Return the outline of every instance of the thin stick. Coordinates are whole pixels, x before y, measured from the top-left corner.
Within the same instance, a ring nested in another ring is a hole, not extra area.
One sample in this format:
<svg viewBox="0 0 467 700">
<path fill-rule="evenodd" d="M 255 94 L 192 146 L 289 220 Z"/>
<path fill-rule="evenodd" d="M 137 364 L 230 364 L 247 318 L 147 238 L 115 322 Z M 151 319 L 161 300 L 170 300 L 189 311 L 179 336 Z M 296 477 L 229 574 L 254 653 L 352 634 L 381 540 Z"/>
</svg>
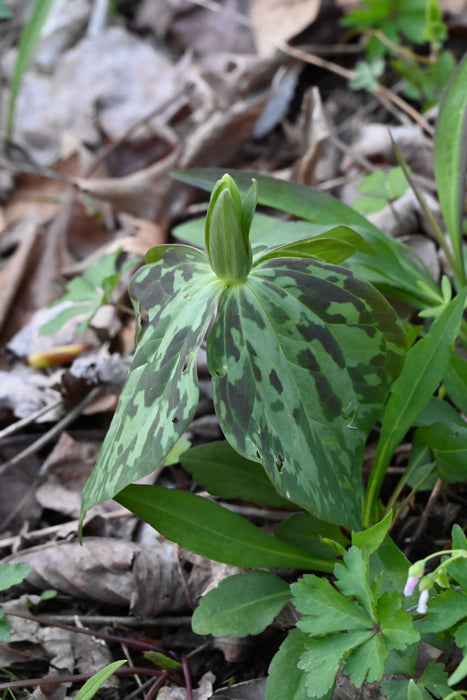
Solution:
<svg viewBox="0 0 467 700">
<path fill-rule="evenodd" d="M 355 78 L 355 72 L 320 57 L 315 54 L 311 54 L 298 48 L 291 46 L 284 42 L 278 42 L 265 36 L 266 41 L 275 48 L 289 56 L 314 66 L 338 75 L 348 81 Z M 392 103 L 401 111 L 407 115 L 425 131 L 431 136 L 434 134 L 434 129 L 424 117 L 400 97 L 382 85 L 379 84 L 372 92 L 379 101 L 384 105 L 386 100 Z M 254 32 L 254 25 L 247 17 L 237 12 L 228 10 L 213 0 L 189 0 L 193 3 L 215 12 L 222 14 L 231 18 L 243 25 L 247 27 Z"/>
<path fill-rule="evenodd" d="M 0 440 L 20 430 L 24 427 L 34 422 L 38 418 L 46 414 L 46 413 L 62 404 L 62 398 L 61 398 L 43 407 L 35 412 L 16 422 L 0 431 Z"/>
<path fill-rule="evenodd" d="M 73 422 L 82 412 L 86 407 L 95 401 L 98 396 L 102 393 L 102 389 L 99 387 L 91 390 L 83 400 L 76 406 L 53 427 L 36 441 L 14 457 L 0 466 L 0 476 L 9 468 L 17 464 L 24 459 L 36 453 L 46 445 L 60 435 L 64 428 Z"/>
</svg>

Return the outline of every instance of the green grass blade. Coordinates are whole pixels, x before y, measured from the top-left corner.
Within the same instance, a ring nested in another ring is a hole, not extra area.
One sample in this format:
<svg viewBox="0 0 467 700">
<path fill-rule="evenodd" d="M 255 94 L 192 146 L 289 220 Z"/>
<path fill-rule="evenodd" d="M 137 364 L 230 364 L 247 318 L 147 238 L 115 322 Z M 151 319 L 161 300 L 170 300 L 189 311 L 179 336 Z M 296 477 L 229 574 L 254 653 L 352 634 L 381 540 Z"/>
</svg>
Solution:
<svg viewBox="0 0 467 700">
<path fill-rule="evenodd" d="M 467 291 L 463 290 L 444 310 L 433 324 L 427 336 L 413 346 L 408 353 L 403 371 L 391 388 L 391 394 L 384 413 L 381 432 L 372 470 L 368 484 L 366 498 L 364 525 L 371 524 L 372 512 L 389 462 L 396 447 L 414 423 L 417 417 L 426 405 L 442 380 L 448 368 L 452 346 L 457 336 L 460 327 Z"/>
<path fill-rule="evenodd" d="M 450 237 L 456 264 L 455 274 L 458 287 L 466 284 L 462 246 L 462 222 L 465 204 L 465 189 L 467 162 L 467 55 L 460 64 L 448 84 L 442 100 L 437 121 L 434 143 L 434 164 L 435 178 L 442 212 L 447 231 Z"/>
<path fill-rule="evenodd" d="M 124 660 L 120 660 L 107 665 L 89 679 L 78 692 L 75 697 L 75 700 L 89 700 L 95 696 L 95 695 L 109 677 L 124 664 L 127 662 Z"/>
<path fill-rule="evenodd" d="M 27 22 L 22 31 L 19 41 L 17 58 L 11 83 L 11 89 L 7 125 L 7 139 L 11 139 L 16 102 L 24 73 L 28 66 L 40 36 L 40 32 L 46 20 L 54 0 L 36 0 L 33 4 L 32 10 Z"/>
</svg>

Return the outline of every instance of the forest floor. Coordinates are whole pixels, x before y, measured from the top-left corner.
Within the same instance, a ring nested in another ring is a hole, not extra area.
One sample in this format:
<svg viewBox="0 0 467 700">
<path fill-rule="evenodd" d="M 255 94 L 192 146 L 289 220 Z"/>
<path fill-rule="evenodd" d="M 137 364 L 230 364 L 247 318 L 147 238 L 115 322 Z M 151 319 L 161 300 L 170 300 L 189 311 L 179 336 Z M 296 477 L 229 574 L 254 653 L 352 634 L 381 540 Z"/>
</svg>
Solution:
<svg viewBox="0 0 467 700">
<path fill-rule="evenodd" d="M 54 333 L 41 334 L 40 328 L 58 313 L 52 303 L 62 296 L 67 282 L 88 270 L 105 255 L 142 260 L 149 248 L 172 240 L 175 225 L 206 212 L 207 196 L 172 179 L 171 170 L 207 166 L 256 170 L 319 188 L 351 206 L 364 194 L 358 189 L 364 176 L 397 166 L 391 136 L 417 178 L 434 213 L 438 208 L 432 161 L 432 137 L 438 107 L 404 96 L 402 79 L 387 64 L 378 79 L 385 89 L 351 90 L 355 67 L 365 56 L 364 37 L 341 26 L 341 17 L 355 5 L 351 0 L 251 0 L 251 17 L 241 15 L 241 0 L 227 0 L 216 9 L 184 0 L 114 2 L 115 11 L 108 16 L 108 2 L 55 0 L 31 61 L 20 81 L 11 135 L 6 139 L 6 117 L 0 155 L 0 551 L 1 564 L 24 561 L 35 568 L 21 589 L 5 594 L 4 611 L 26 616 L 10 618 L 11 639 L 0 646 L 0 681 L 39 679 L 28 688 L 34 699 L 72 697 L 85 677 L 117 658 L 127 658 L 133 675 L 114 677 L 105 690 L 105 698 L 145 698 L 153 679 L 144 675 L 149 663 L 135 642 L 187 656 L 197 700 L 232 698 L 261 700 L 269 663 L 287 631 L 273 626 L 260 636 L 240 640 L 203 638 L 191 632 L 190 615 L 197 598 L 224 575 L 217 565 L 178 549 L 113 501 L 95 507 L 85 521 L 83 548 L 76 539 L 81 490 L 91 471 L 116 406 L 133 351 L 135 325 L 126 290 L 131 271 L 124 272 L 111 297 L 82 333 L 73 317 Z M 436 486 L 409 502 L 394 537 L 409 559 L 425 555 L 449 541 L 452 523 L 465 521 L 467 489 Z M 384 232 L 412 246 L 438 281 L 444 262 L 417 201 L 409 189 L 389 203 L 357 203 Z M 7 114 L 20 33 L 32 3 L 20 0 L 11 3 L 13 14 L 0 22 L 3 115 Z M 194 445 L 220 438 L 206 367 L 199 359 L 202 402 L 186 436 Z M 467 32 L 467 2 L 445 3 L 449 47 L 459 60 Z M 411 444 L 408 438 L 392 461 L 385 488 L 389 494 L 404 470 Z M 151 481 L 163 485 L 190 479 L 180 466 L 157 470 Z M 157 697 L 176 700 L 188 697 L 184 688 L 167 686 Z M 277 513 L 265 513 L 264 524 L 271 527 Z M 76 633 L 87 626 L 103 638 Z M 338 698 L 357 697 L 342 685 Z M 380 697 L 373 688 L 360 697 Z M 24 691 L 16 687 L 14 697 L 24 697 Z"/>
</svg>

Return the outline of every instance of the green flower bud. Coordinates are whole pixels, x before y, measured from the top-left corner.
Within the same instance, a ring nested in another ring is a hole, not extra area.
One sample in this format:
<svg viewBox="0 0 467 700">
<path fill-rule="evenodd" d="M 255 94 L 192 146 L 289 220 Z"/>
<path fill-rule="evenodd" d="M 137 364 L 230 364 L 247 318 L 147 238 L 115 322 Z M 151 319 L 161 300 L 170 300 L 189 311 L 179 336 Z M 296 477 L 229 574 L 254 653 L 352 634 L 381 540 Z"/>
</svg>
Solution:
<svg viewBox="0 0 467 700">
<path fill-rule="evenodd" d="M 250 228 L 257 201 L 257 184 L 254 179 L 250 188 L 242 198 L 235 182 L 227 173 L 216 184 L 212 193 L 206 220 L 205 238 L 207 252 L 211 266 L 216 275 L 227 284 L 232 284 L 244 281 L 247 277 L 252 267 L 252 252 L 249 237 Z"/>
<path fill-rule="evenodd" d="M 426 561 L 423 560 L 415 562 L 413 565 L 409 566 L 408 575 L 410 577 L 420 578 L 423 575 L 425 566 L 425 562 Z"/>
<path fill-rule="evenodd" d="M 420 579 L 419 585 L 419 589 L 420 591 L 429 590 L 433 587 L 434 582 L 434 578 L 432 574 L 428 574 L 424 576 Z"/>
</svg>

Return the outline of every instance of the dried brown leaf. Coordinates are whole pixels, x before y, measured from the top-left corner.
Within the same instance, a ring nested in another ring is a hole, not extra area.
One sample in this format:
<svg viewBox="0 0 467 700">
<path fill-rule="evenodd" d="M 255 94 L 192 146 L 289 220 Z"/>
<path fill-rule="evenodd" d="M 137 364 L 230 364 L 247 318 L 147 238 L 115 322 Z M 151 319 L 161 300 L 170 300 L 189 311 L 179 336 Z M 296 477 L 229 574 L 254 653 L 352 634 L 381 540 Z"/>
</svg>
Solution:
<svg viewBox="0 0 467 700">
<path fill-rule="evenodd" d="M 257 42 L 261 52 L 271 52 L 271 42 L 280 43 L 286 42 L 303 30 L 316 19 L 321 5 L 321 0 L 252 0 L 250 13 L 252 22 L 254 26 Z"/>
</svg>

